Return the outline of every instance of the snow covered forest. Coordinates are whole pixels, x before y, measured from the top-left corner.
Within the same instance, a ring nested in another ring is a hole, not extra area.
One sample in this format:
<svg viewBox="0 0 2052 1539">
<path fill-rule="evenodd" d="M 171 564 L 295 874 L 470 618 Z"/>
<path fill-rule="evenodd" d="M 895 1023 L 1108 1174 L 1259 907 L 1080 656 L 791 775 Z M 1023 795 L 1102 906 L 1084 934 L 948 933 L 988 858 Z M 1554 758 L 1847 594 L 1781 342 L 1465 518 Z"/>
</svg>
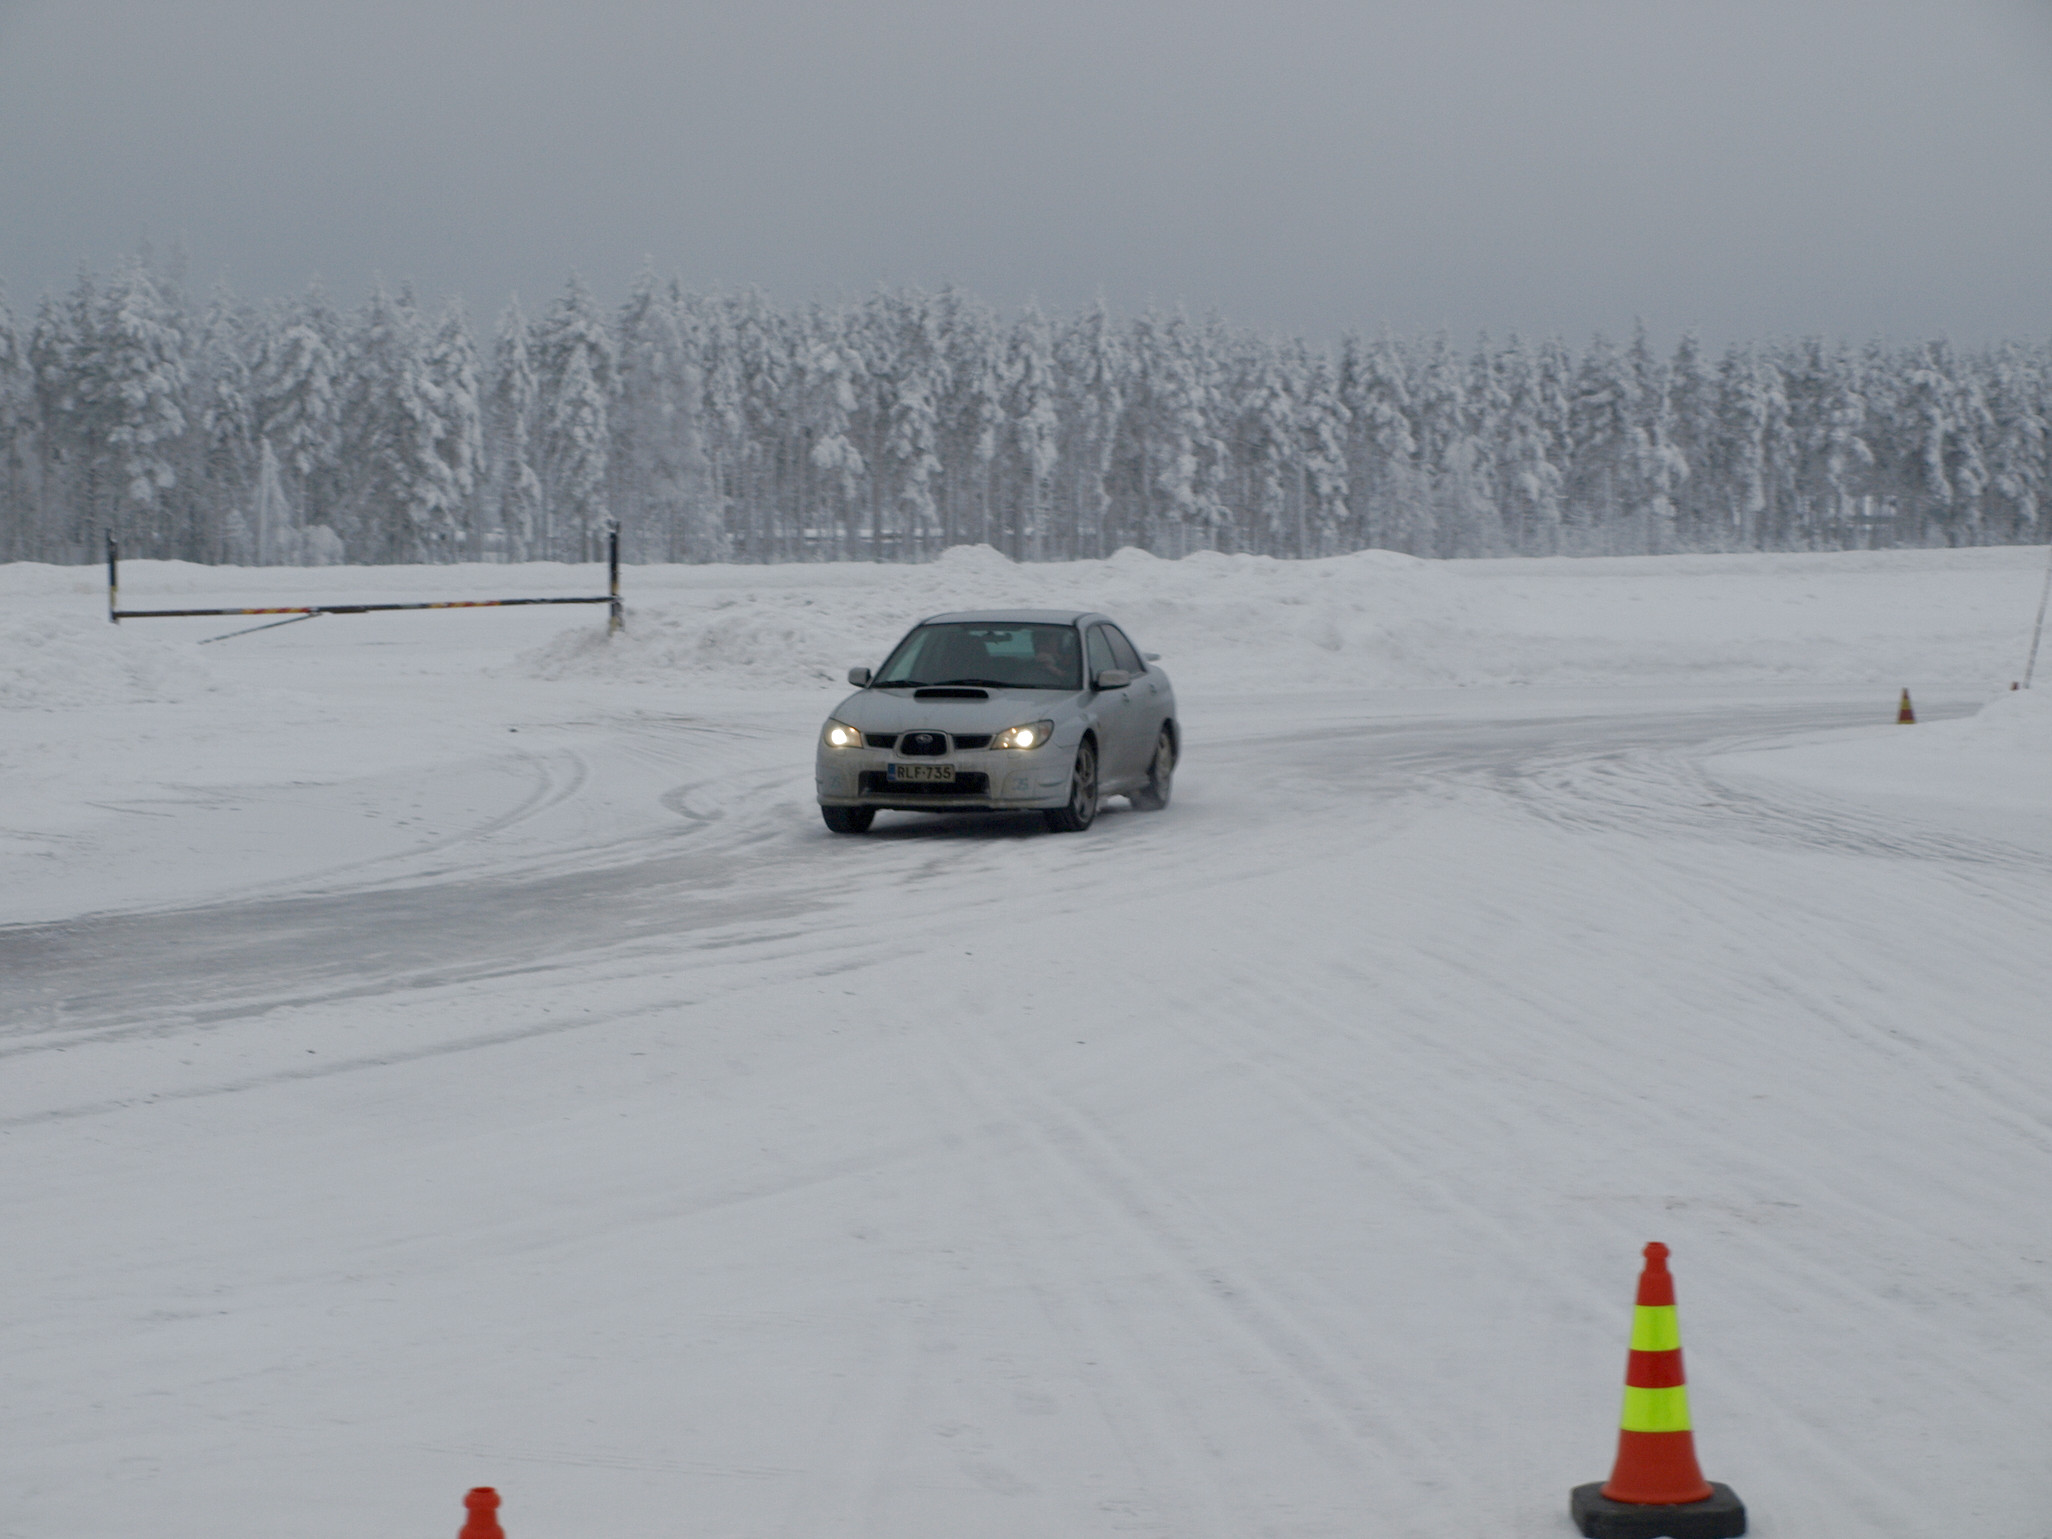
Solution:
<svg viewBox="0 0 2052 1539">
<path fill-rule="evenodd" d="M 426 310 L 405 286 L 343 311 L 317 285 L 295 301 L 196 300 L 177 268 L 143 253 L 103 284 L 89 272 L 21 317 L 0 290 L 0 560 L 88 562 L 110 526 L 132 555 L 238 564 L 591 559 L 606 519 L 619 517 L 628 559 L 670 561 L 926 560 L 950 545 L 983 542 L 1023 560 L 1099 557 L 1128 544 L 1172 556 L 1203 548 L 1301 558 L 1372 547 L 1439 556 L 1827 549 L 2039 541 L 2047 478 L 2052 348 L 2014 343 L 1974 353 L 1940 342 L 1852 347 L 1814 339 L 1732 346 L 1713 358 L 1690 337 L 1661 357 L 1641 330 L 1622 346 L 1599 335 L 1576 355 L 1563 341 L 1343 338 L 1331 349 L 1170 312 L 1003 315 L 958 290 L 880 292 L 857 304 L 779 310 L 758 293 L 699 295 L 645 271 L 611 314 L 577 278 L 534 319 L 513 301 L 481 337 L 457 303 Z"/>
</svg>

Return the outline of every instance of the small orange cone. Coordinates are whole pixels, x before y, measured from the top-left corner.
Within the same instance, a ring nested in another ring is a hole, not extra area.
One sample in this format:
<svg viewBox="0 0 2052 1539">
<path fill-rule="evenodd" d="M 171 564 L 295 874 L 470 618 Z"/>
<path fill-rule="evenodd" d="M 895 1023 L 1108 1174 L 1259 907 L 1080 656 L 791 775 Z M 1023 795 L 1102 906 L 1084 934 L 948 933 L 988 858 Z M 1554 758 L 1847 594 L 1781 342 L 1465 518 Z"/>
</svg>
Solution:
<svg viewBox="0 0 2052 1539">
<path fill-rule="evenodd" d="M 1687 1400 L 1672 1275 L 1667 1270 L 1668 1247 L 1655 1241 L 1644 1248 L 1645 1266 L 1638 1284 L 1616 1463 L 1608 1483 L 1579 1486 L 1571 1494 L 1571 1515 L 1585 1539 L 1732 1539 L 1746 1532 L 1745 1508 L 1729 1487 L 1705 1481 L 1697 1464 Z"/>
<path fill-rule="evenodd" d="M 500 1497 L 493 1487 L 472 1488 L 463 1499 L 469 1515 L 457 1539 L 505 1539 L 504 1532 L 496 1517 L 496 1510 L 500 1504 Z"/>
<path fill-rule="evenodd" d="M 1916 720 L 1908 689 L 1904 687 L 1901 696 L 1897 720 L 1897 724 L 1915 724 Z"/>
</svg>

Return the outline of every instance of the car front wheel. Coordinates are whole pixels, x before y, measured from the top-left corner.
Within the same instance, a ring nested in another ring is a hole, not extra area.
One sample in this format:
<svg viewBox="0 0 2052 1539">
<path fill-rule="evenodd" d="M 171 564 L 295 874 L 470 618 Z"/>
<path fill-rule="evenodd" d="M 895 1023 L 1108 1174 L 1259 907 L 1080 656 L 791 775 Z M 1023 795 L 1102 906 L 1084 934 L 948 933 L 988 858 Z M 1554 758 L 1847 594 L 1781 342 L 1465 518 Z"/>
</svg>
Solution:
<svg viewBox="0 0 2052 1539">
<path fill-rule="evenodd" d="M 1064 807 L 1045 811 L 1043 815 L 1048 828 L 1056 832 L 1079 832 L 1088 828 L 1094 820 L 1098 809 L 1098 784 L 1096 750 L 1093 744 L 1086 740 L 1079 747 L 1074 767 L 1068 803 Z"/>
<path fill-rule="evenodd" d="M 858 834 L 866 832 L 872 825 L 875 815 L 875 808 L 827 806 L 823 804 L 820 809 L 825 825 L 833 832 L 845 834 Z"/>
</svg>

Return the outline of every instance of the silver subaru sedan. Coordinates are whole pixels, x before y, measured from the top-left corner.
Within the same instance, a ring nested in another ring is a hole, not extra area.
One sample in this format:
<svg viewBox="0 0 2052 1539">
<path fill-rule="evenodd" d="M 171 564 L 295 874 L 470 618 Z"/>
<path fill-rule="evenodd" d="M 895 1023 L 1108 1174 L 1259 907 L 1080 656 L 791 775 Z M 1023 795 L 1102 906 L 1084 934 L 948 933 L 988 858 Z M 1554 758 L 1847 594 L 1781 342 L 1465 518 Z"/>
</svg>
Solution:
<svg viewBox="0 0 2052 1539">
<path fill-rule="evenodd" d="M 816 789 L 825 824 L 836 833 L 865 833 L 879 810 L 934 812 L 1038 810 L 1053 831 L 1076 832 L 1091 826 L 1103 796 L 1124 794 L 1135 808 L 1156 812 L 1168 807 L 1181 740 L 1172 687 L 1155 654 L 1139 652 L 1122 629 L 1104 614 L 1033 610 L 944 613 L 916 624 L 878 669 L 851 668 L 848 681 L 858 687 L 824 723 L 816 753 Z"/>
</svg>

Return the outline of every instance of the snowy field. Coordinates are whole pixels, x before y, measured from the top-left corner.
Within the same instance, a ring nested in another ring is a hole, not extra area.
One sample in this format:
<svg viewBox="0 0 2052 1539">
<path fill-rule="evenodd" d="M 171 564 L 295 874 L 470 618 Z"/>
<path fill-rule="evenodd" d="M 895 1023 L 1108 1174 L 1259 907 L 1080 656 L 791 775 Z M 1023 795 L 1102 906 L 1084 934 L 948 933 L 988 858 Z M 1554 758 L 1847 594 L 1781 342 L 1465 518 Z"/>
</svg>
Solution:
<svg viewBox="0 0 2052 1539">
<path fill-rule="evenodd" d="M 1672 1245 L 1704 1472 L 1739 1490 L 1763 1539 L 2044 1539 L 2052 1473 L 2052 688 L 2014 694 L 2046 556 L 2044 549 L 1430 564 L 1379 552 L 1298 565 L 1223 556 L 1022 567 L 970 550 L 925 567 L 628 568 L 629 633 L 608 641 L 600 607 L 323 618 L 201 647 L 244 620 L 107 621 L 98 569 L 0 566 L 0 1280 L 0 1535 L 338 1539 L 455 1532 L 465 1487 L 497 1484 L 512 1539 L 643 1534 L 803 1539 L 1569 1535 L 1567 1490 L 1609 1472 L 1639 1246 Z M 850 664 L 871 663 L 922 613 L 990 603 L 1103 607 L 1164 658 L 1182 701 L 1187 749 L 1171 811 L 1053 837 L 1032 821 L 883 815 L 866 839 L 829 836 L 811 803 L 812 739 Z M 601 592 L 597 568 L 215 569 L 134 561 L 122 570 L 130 608 Z M 1905 685 L 1923 722 L 1892 724 Z"/>
</svg>

